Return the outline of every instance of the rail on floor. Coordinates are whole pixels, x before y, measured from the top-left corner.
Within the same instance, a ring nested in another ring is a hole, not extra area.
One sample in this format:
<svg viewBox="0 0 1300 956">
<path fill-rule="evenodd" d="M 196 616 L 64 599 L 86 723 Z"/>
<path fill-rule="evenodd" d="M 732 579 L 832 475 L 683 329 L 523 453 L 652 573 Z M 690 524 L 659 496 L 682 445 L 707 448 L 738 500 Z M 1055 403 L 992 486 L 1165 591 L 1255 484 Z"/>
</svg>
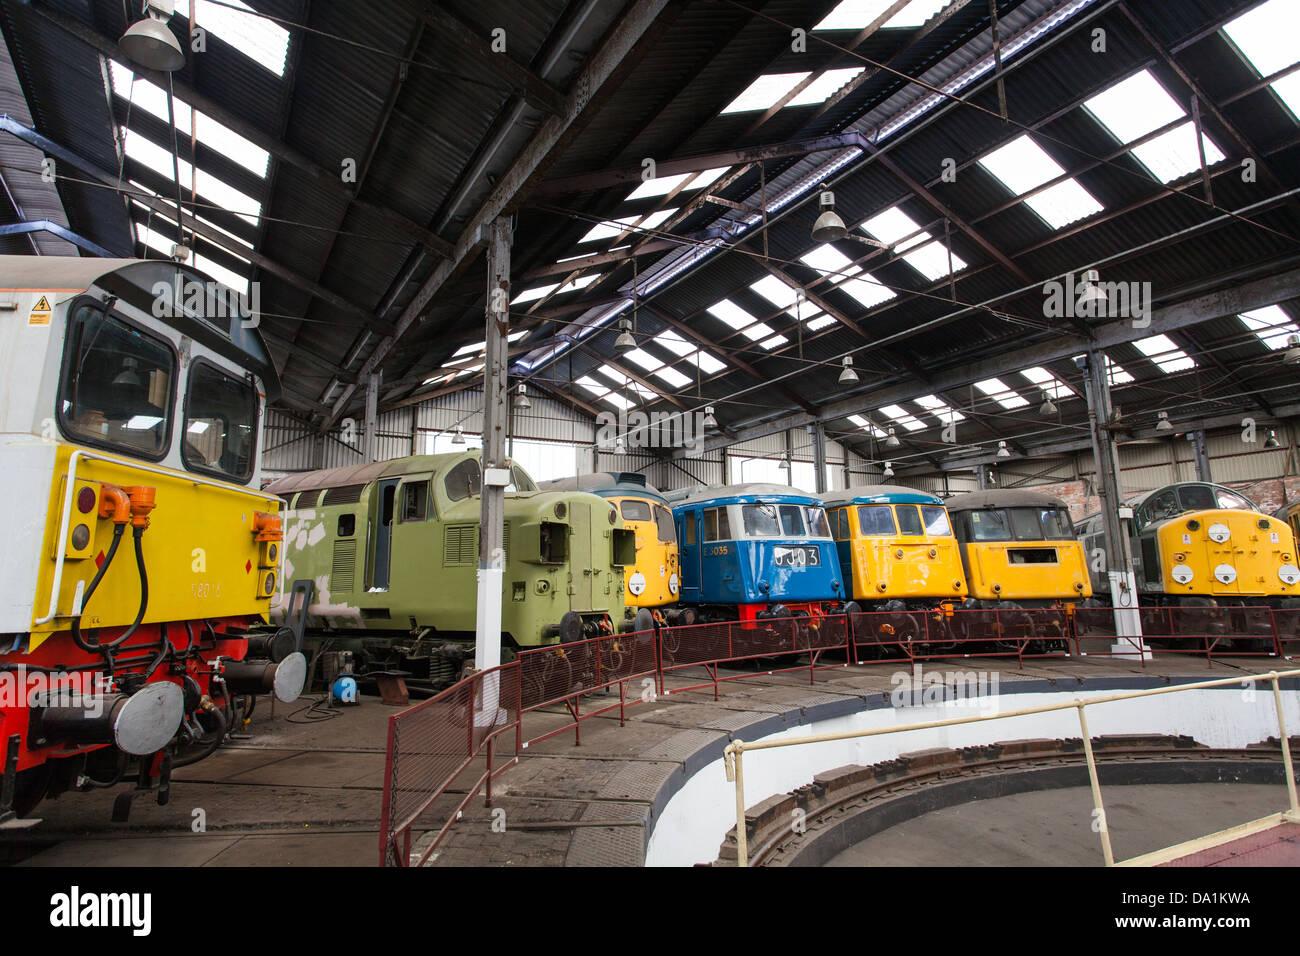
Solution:
<svg viewBox="0 0 1300 956">
<path fill-rule="evenodd" d="M 622 725 L 629 707 L 675 693 L 712 688 L 716 700 L 722 682 L 754 676 L 750 673 L 722 674 L 722 668 L 762 660 L 764 672 L 807 672 L 813 684 L 819 671 L 871 662 L 915 667 L 918 662 L 954 657 L 1014 657 L 1021 668 L 1026 659 L 1080 655 L 1120 655 L 1143 663 L 1162 654 L 1217 656 L 1281 656 L 1300 643 L 1300 611 L 1259 608 L 1150 608 L 1141 610 L 1143 639 L 1118 633 L 1111 608 L 910 611 L 699 624 L 609 635 L 523 651 L 511 662 L 467 677 L 440 693 L 389 717 L 381 824 L 381 865 L 418 866 L 428 863 L 471 801 L 481 794 L 490 808 L 495 780 L 517 763 L 528 746 L 571 730 L 580 745 L 583 721 L 617 710 Z M 568 716 L 568 721 L 526 740 L 523 717 L 544 708 Z M 672 687 L 665 688 L 665 676 L 691 670 L 705 678 Z"/>
</svg>

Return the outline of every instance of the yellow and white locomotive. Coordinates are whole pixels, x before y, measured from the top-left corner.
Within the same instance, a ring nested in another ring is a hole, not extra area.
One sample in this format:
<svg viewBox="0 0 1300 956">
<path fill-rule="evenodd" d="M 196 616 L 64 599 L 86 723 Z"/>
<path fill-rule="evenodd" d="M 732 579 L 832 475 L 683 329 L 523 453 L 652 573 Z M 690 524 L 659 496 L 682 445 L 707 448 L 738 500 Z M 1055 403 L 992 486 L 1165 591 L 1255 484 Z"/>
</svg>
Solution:
<svg viewBox="0 0 1300 956">
<path fill-rule="evenodd" d="M 281 500 L 259 490 L 259 443 L 264 402 L 278 390 L 278 377 L 241 297 L 186 266 L 170 261 L 0 256 L 0 468 L 8 504 L 0 521 L 5 545 L 0 554 L 0 824 L 22 816 L 44 796 L 117 783 L 132 773 L 137 789 L 119 796 L 114 816 L 124 818 L 134 794 L 154 790 L 165 803 L 171 769 L 212 753 L 251 705 L 245 696 L 270 691 L 289 701 L 300 693 L 306 667 L 289 634 L 264 627 L 271 596 L 280 588 Z"/>
</svg>

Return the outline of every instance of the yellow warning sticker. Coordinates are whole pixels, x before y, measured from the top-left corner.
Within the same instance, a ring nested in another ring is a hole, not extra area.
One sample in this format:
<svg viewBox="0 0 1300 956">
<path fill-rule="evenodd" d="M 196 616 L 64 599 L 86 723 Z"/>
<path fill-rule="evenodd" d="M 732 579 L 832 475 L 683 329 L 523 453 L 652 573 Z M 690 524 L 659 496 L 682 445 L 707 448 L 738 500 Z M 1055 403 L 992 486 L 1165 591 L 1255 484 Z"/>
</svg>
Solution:
<svg viewBox="0 0 1300 956">
<path fill-rule="evenodd" d="M 50 324 L 51 307 L 47 296 L 42 295 L 30 313 L 28 323 L 29 326 L 46 326 Z"/>
</svg>

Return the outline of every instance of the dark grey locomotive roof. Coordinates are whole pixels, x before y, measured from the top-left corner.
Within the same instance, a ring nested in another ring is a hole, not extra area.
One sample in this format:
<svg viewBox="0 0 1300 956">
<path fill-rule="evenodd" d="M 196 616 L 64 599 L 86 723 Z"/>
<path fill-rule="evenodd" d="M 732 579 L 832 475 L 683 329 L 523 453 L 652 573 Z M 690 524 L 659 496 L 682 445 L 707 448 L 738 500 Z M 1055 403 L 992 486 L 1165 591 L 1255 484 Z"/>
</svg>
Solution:
<svg viewBox="0 0 1300 956">
<path fill-rule="evenodd" d="M 991 489 L 958 495 L 948 499 L 945 503 L 950 511 L 960 511 L 1015 507 L 1055 507 L 1068 510 L 1068 505 L 1061 499 L 1044 493 L 1020 489 Z"/>
<path fill-rule="evenodd" d="M 1173 483 L 1136 495 L 1125 500 L 1126 505 L 1137 507 L 1167 490 L 1191 486 L 1199 486 L 1228 492 L 1244 499 L 1250 503 L 1254 509 L 1259 510 L 1254 502 L 1246 495 L 1240 491 L 1216 483 L 1195 481 Z"/>
<path fill-rule="evenodd" d="M 579 476 L 557 479 L 539 483 L 540 490 L 549 491 L 584 491 L 604 496 L 616 494 L 634 494 L 666 502 L 665 498 L 654 486 L 649 484 L 645 475 L 638 472 L 598 472 Z"/>
</svg>

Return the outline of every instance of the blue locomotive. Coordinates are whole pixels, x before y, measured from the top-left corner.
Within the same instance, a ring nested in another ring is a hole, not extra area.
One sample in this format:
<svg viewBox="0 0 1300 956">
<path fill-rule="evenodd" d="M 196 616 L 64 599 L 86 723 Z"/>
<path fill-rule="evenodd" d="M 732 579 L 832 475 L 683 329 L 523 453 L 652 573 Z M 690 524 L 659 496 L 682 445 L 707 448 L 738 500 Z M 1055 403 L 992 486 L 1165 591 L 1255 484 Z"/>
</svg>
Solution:
<svg viewBox="0 0 1300 956">
<path fill-rule="evenodd" d="M 738 620 L 742 622 L 843 613 L 845 591 L 833 540 L 823 505 L 817 498 L 786 486 L 767 484 L 743 484 L 697 490 L 672 505 L 679 545 L 682 574 L 680 604 L 695 609 L 700 621 Z"/>
</svg>

